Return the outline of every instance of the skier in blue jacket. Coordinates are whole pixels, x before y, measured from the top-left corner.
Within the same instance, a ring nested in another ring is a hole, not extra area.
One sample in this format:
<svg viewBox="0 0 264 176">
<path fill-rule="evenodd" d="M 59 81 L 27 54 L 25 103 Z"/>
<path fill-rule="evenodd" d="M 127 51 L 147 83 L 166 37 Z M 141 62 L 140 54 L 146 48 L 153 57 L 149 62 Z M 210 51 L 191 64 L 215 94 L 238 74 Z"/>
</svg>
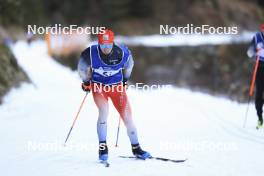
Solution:
<svg viewBox="0 0 264 176">
<path fill-rule="evenodd" d="M 264 100 L 263 96 L 264 88 L 264 24 L 262 25 L 261 26 L 261 32 L 256 33 L 253 38 L 249 47 L 247 53 L 249 57 L 256 60 L 258 57 L 259 61 L 259 64 L 257 69 L 256 82 L 256 90 L 255 103 L 255 107 L 257 112 L 258 120 L 258 124 L 256 128 L 258 129 L 262 127 L 263 125 L 263 108 Z"/>
<path fill-rule="evenodd" d="M 114 44 L 114 33 L 108 29 L 103 32 L 105 33 L 98 35 L 98 44 L 90 46 L 82 52 L 78 66 L 78 71 L 83 83 L 81 88 L 85 91 L 92 92 L 94 101 L 99 111 L 99 114 L 97 124 L 97 131 L 99 142 L 99 160 L 106 161 L 108 158 L 108 149 L 106 140 L 107 132 L 107 119 L 109 108 L 108 99 L 110 99 L 117 110 L 127 129 L 127 133 L 131 143 L 133 155 L 141 159 L 146 159 L 151 157 L 150 153 L 143 150 L 142 149 L 139 144 L 136 127 L 133 122 L 130 104 L 124 87 L 130 76 L 133 68 L 134 62 L 131 53 L 126 46 Z M 103 88 L 108 87 L 108 90 Z"/>
</svg>

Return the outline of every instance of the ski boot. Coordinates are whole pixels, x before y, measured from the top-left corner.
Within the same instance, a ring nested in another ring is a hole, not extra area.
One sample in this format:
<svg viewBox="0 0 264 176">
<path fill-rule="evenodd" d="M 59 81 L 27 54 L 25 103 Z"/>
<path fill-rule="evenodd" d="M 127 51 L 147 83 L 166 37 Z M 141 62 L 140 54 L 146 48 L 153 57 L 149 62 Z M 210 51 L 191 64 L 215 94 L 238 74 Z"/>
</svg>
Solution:
<svg viewBox="0 0 264 176">
<path fill-rule="evenodd" d="M 258 120 L 258 124 L 256 128 L 257 130 L 261 128 L 262 128 L 263 124 L 263 120 Z"/>
<path fill-rule="evenodd" d="M 144 160 L 148 158 L 151 158 L 152 157 L 149 152 L 147 152 L 141 149 L 140 145 L 138 144 L 132 144 L 132 152 L 134 156 L 140 159 Z"/>
<path fill-rule="evenodd" d="M 99 160 L 102 161 L 107 161 L 108 159 L 108 148 L 106 142 L 107 141 L 101 141 L 103 142 L 99 142 Z"/>
</svg>

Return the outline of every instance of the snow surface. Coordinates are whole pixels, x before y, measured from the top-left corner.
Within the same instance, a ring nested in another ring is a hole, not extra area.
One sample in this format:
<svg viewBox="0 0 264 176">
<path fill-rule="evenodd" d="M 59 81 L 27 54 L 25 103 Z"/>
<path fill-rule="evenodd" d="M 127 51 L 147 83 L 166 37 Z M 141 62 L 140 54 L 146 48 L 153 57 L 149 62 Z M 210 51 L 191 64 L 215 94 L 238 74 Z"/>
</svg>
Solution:
<svg viewBox="0 0 264 176">
<path fill-rule="evenodd" d="M 200 34 L 186 35 L 182 34 L 168 35 L 161 35 L 139 36 L 130 37 L 121 36 L 117 36 L 115 40 L 116 41 L 120 43 L 124 43 L 130 45 L 139 45 L 155 47 L 179 46 L 189 46 L 210 45 L 228 44 L 237 43 L 246 43 L 251 41 L 253 37 L 256 32 L 253 32 L 245 31 L 235 35 L 229 35 L 221 34 L 223 35 L 216 34 L 198 35 Z"/>
<path fill-rule="evenodd" d="M 0 161 L 1 175 L 8 176 L 26 176 L 30 175 L 39 176 L 71 176 L 104 175 L 108 176 L 163 175 L 199 175 L 210 176 L 214 175 L 229 176 L 254 176 L 261 175 L 264 171 L 264 130 L 255 131 L 256 119 L 254 105 L 250 105 L 248 122 L 246 128 L 242 128 L 246 108 L 246 104 L 239 104 L 223 98 L 214 97 L 204 94 L 177 88 L 170 88 L 153 91 L 138 91 L 131 89 L 127 91 L 132 107 L 134 120 L 137 125 L 139 137 L 143 148 L 150 151 L 152 155 L 177 159 L 189 158 L 186 162 L 178 164 L 153 160 L 141 161 L 119 158 L 118 155 L 131 155 L 131 149 L 124 125 L 121 126 L 119 148 L 114 147 L 118 120 L 118 114 L 111 105 L 108 126 L 108 140 L 110 155 L 109 161 L 112 165 L 108 169 L 97 162 L 97 140 L 96 129 L 97 111 L 90 94 L 71 134 L 68 145 L 63 148 L 63 143 L 73 120 L 75 114 L 85 94 L 80 88 L 80 80 L 77 73 L 59 64 L 47 55 L 46 44 L 42 41 L 37 41 L 28 46 L 24 41 L 19 41 L 13 46 L 13 50 L 20 64 L 30 77 L 32 84 L 24 84 L 18 88 L 13 88 L 5 98 L 4 102 L 0 107 L 0 137 L 1 141 L 0 150 Z"/>
</svg>

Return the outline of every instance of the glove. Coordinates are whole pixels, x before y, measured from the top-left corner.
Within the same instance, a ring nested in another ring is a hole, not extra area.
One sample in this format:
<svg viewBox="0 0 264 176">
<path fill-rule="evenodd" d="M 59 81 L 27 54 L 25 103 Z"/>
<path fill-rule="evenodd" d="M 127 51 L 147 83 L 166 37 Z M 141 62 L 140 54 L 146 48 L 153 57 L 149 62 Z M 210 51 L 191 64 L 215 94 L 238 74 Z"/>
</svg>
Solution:
<svg viewBox="0 0 264 176">
<path fill-rule="evenodd" d="M 90 92 L 92 87 L 90 82 L 84 82 L 83 84 L 82 82 L 81 88 L 82 86 L 82 90 L 86 92 Z"/>
<path fill-rule="evenodd" d="M 264 56 L 264 49 L 259 49 L 257 52 L 257 56 Z"/>
</svg>

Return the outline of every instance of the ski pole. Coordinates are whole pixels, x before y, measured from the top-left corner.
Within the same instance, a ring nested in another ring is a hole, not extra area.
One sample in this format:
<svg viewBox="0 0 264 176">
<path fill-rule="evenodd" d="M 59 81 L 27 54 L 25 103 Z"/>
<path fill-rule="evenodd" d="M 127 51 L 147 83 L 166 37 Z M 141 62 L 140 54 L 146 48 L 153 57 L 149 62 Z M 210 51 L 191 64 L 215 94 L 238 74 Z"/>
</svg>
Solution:
<svg viewBox="0 0 264 176">
<path fill-rule="evenodd" d="M 88 94 L 88 91 L 85 95 L 85 97 L 83 99 L 81 104 L 75 117 L 71 127 L 67 135 L 66 139 L 64 143 L 64 147 L 65 146 L 68 139 L 74 126 L 77 119 L 82 108 L 86 98 Z"/>
<path fill-rule="evenodd" d="M 119 135 L 120 127 L 120 123 L 121 119 L 120 121 L 121 117 L 119 117 L 118 127 L 117 130 L 117 134 L 115 147 L 118 147 L 118 143 Z"/>
<path fill-rule="evenodd" d="M 119 134 L 120 130 L 121 116 L 119 116 L 118 126 L 117 131 L 116 142 L 115 147 L 118 147 Z M 124 103 L 123 102 L 124 96 L 123 98 L 124 95 L 122 91 L 120 101 L 120 104 Z M 124 86 L 123 87 L 124 89 Z"/>
<path fill-rule="evenodd" d="M 243 127 L 244 128 L 245 128 L 247 120 L 248 112 L 249 108 L 249 104 L 254 91 L 254 87 L 256 78 L 257 71 L 259 63 L 259 57 L 258 55 L 254 69 L 253 76 L 252 74 L 252 79 L 250 88 L 248 100 L 246 113 L 244 122 Z"/>
</svg>

